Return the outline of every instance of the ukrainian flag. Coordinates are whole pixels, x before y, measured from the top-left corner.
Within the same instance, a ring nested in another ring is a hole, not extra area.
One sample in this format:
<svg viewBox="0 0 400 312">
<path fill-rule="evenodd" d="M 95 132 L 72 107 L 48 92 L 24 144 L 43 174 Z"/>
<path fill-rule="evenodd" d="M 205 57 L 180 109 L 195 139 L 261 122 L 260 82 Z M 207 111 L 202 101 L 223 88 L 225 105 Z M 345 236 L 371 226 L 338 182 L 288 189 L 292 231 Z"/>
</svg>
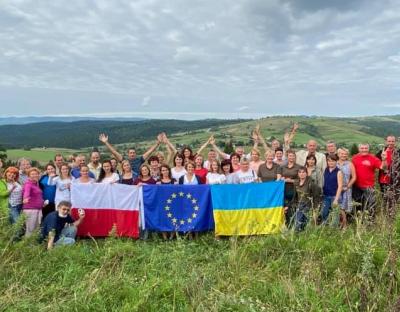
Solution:
<svg viewBox="0 0 400 312">
<path fill-rule="evenodd" d="M 215 223 L 215 234 L 223 236 L 242 235 L 252 235 L 280 233 L 284 225 L 284 211 L 283 207 L 284 199 L 284 181 L 273 182 L 231 185 L 212 185 L 211 190 L 213 206 L 213 211 Z"/>
</svg>

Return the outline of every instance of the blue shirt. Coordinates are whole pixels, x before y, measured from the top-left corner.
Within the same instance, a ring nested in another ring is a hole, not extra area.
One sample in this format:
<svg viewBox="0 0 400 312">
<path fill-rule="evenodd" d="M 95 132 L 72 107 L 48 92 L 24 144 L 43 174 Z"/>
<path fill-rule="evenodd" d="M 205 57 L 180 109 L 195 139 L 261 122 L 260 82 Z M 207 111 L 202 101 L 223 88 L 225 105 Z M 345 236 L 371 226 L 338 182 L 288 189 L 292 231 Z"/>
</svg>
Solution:
<svg viewBox="0 0 400 312">
<path fill-rule="evenodd" d="M 143 156 L 140 156 L 133 159 L 129 159 L 130 164 L 133 171 L 136 177 L 137 176 L 139 175 L 140 166 L 145 162 L 145 158 L 144 160 Z"/>
<path fill-rule="evenodd" d="M 56 189 L 56 185 L 48 185 L 49 176 L 47 174 L 43 176 L 42 176 L 39 181 L 39 185 L 43 192 L 43 200 L 48 200 L 52 205 L 55 201 Z"/>
<path fill-rule="evenodd" d="M 68 214 L 67 217 L 63 218 L 59 216 L 58 211 L 53 211 L 46 216 L 42 224 L 41 233 L 41 241 L 47 239 L 50 232 L 53 231 L 55 232 L 55 237 L 54 242 L 55 242 L 61 237 L 59 237 L 66 224 L 72 224 L 76 221 Z"/>
<path fill-rule="evenodd" d="M 80 169 L 81 168 L 73 168 L 71 171 L 71 175 L 76 179 L 77 179 L 81 176 Z M 95 179 L 95 176 L 90 170 L 88 176 L 92 178 Z"/>
</svg>

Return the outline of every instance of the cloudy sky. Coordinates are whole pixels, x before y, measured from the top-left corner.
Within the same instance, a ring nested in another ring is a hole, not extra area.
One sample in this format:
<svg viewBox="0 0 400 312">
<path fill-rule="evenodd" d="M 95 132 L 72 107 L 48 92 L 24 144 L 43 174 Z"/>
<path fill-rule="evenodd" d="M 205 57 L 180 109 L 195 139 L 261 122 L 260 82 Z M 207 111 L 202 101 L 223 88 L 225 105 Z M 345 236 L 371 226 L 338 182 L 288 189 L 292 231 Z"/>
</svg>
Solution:
<svg viewBox="0 0 400 312">
<path fill-rule="evenodd" d="M 0 4 L 0 101 L 1 115 L 92 115 L 196 118 L 276 115 L 281 114 L 332 115 L 341 116 L 400 113 L 400 0 L 369 1 L 365 0 L 202 0 L 186 0 L 90 1 L 78 0 L 60 1 L 20 0 L 2 0 Z"/>
</svg>

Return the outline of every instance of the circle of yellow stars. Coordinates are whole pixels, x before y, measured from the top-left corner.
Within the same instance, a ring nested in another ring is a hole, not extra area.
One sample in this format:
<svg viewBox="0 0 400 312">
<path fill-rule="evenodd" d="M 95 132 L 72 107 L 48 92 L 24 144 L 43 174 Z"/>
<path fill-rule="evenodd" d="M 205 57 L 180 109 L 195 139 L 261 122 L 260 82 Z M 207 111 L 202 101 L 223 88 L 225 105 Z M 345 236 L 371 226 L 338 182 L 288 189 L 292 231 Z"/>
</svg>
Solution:
<svg viewBox="0 0 400 312">
<path fill-rule="evenodd" d="M 167 216 L 170 220 L 174 226 L 178 226 L 187 224 L 191 224 L 198 216 L 198 213 L 200 208 L 198 204 L 198 200 L 191 194 L 189 193 L 185 193 L 181 191 L 182 192 L 176 193 L 172 193 L 170 197 L 166 200 L 166 204 L 164 208 L 165 211 Z M 171 203 L 178 198 L 185 198 L 190 201 L 191 204 L 193 209 L 193 213 L 186 219 L 185 218 L 181 219 L 176 218 L 171 211 Z"/>
</svg>

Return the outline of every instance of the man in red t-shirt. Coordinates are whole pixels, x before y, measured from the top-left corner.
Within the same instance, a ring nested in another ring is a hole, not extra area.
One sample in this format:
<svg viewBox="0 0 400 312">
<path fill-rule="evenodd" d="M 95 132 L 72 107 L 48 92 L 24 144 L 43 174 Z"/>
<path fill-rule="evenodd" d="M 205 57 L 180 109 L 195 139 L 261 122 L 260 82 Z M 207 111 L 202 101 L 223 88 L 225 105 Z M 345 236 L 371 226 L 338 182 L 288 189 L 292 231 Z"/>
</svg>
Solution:
<svg viewBox="0 0 400 312">
<path fill-rule="evenodd" d="M 375 170 L 383 170 L 387 167 L 386 160 L 386 151 L 382 152 L 382 161 L 374 155 L 369 153 L 369 144 L 359 144 L 359 153 L 352 158 L 352 161 L 355 168 L 357 178 L 355 184 L 353 188 L 353 197 L 355 201 L 361 203 L 361 210 L 368 210 L 371 215 L 374 216 L 376 199 L 375 196 Z"/>
</svg>

